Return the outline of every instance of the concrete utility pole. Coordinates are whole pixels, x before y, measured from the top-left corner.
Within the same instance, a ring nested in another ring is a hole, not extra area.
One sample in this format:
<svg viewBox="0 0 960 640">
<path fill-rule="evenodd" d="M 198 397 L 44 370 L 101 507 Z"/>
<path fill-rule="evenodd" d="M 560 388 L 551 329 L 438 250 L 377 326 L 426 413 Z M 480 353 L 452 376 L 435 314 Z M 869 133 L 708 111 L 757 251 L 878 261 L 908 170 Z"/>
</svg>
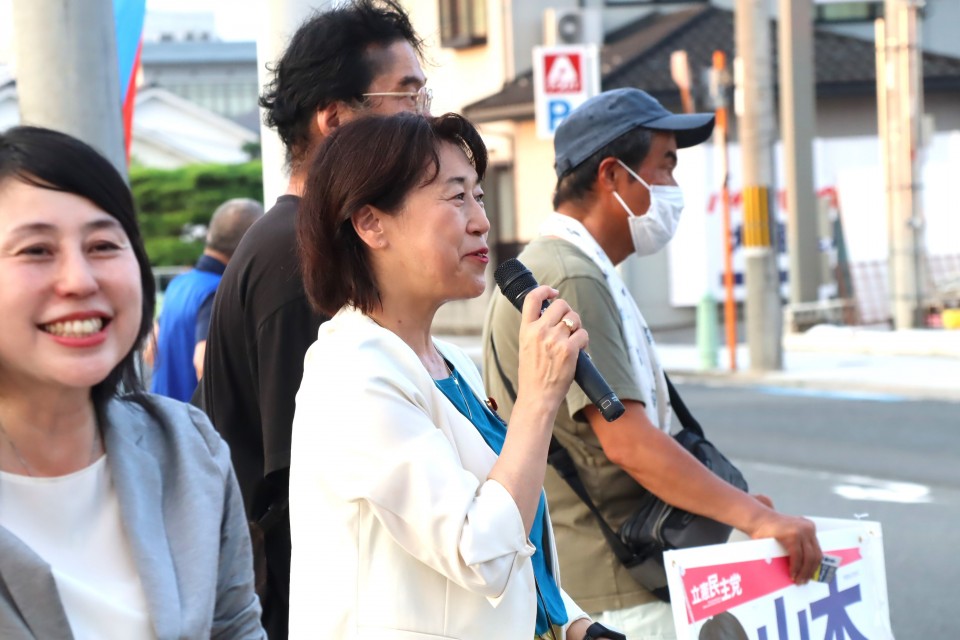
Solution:
<svg viewBox="0 0 960 640">
<path fill-rule="evenodd" d="M 790 302 L 794 304 L 817 301 L 820 282 L 820 262 L 818 252 L 818 211 L 813 176 L 812 142 L 815 130 L 815 76 L 812 47 L 813 33 L 811 3 L 806 1 L 779 0 L 779 16 L 778 27 L 780 128 L 783 146 L 787 217 L 787 248 L 789 259 Z"/>
<path fill-rule="evenodd" d="M 920 0 L 885 0 L 885 18 L 877 21 L 876 30 L 878 93 L 878 116 L 886 190 L 890 253 L 889 262 L 891 308 L 895 329 L 922 327 L 923 298 L 924 294 L 923 279 L 925 270 L 924 223 L 920 201 L 920 175 L 921 117 L 923 113 L 923 84 L 917 12 L 924 3 Z"/>
<path fill-rule="evenodd" d="M 735 39 L 737 58 L 734 65 L 736 90 L 735 106 L 738 117 L 738 132 L 743 164 L 743 249 L 745 258 L 746 310 L 746 329 L 751 368 L 757 371 L 782 369 L 782 311 L 779 270 L 776 251 L 777 241 L 770 186 L 773 182 L 773 153 L 774 128 L 770 28 L 767 0 L 737 0 L 735 7 Z"/>
<path fill-rule="evenodd" d="M 14 37 L 16 41 L 16 77 L 22 123 L 51 128 L 70 134 L 88 143 L 109 159 L 122 175 L 127 175 L 113 5 L 112 0 L 13 0 Z"/>
</svg>

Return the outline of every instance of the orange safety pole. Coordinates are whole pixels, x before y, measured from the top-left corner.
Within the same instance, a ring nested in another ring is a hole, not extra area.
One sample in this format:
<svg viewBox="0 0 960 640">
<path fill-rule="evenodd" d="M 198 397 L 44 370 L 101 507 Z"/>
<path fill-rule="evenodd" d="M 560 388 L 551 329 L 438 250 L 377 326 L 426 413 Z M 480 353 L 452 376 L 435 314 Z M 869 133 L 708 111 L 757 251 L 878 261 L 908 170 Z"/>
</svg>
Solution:
<svg viewBox="0 0 960 640">
<path fill-rule="evenodd" d="M 721 192 L 724 269 L 723 279 L 725 292 L 724 307 L 724 325 L 729 358 L 729 367 L 731 371 L 737 371 L 737 355 L 736 308 L 734 294 L 733 252 L 731 222 L 729 183 L 728 130 L 728 115 L 724 100 L 720 101 L 716 111 L 715 139 L 720 151 L 722 180 Z M 713 55 L 713 68 L 721 78 L 726 66 L 726 57 L 724 51 L 715 51 Z"/>
</svg>

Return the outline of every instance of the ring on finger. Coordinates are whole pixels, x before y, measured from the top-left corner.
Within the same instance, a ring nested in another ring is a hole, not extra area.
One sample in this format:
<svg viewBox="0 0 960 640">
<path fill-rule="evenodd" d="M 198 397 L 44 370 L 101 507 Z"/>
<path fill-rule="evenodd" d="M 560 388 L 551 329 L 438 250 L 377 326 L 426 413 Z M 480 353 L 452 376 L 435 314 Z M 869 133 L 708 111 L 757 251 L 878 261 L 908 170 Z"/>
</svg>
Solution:
<svg viewBox="0 0 960 640">
<path fill-rule="evenodd" d="M 573 320 L 569 318 L 565 317 L 561 321 L 568 329 L 571 334 L 576 331 L 576 326 Z"/>
</svg>

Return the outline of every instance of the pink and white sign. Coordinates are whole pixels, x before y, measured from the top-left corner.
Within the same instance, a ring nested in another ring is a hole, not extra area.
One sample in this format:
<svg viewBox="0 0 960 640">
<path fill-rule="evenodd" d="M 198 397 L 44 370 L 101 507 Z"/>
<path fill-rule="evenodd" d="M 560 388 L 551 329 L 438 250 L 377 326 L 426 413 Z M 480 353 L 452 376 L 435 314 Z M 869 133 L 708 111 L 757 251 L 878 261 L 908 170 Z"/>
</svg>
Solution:
<svg viewBox="0 0 960 640">
<path fill-rule="evenodd" d="M 814 518 L 818 526 L 818 538 L 824 553 L 838 559 L 832 580 L 797 586 L 789 578 L 788 561 L 782 548 L 773 540 L 742 541 L 665 553 L 665 559 L 677 637 L 684 640 L 892 640 L 880 523 Z"/>
</svg>

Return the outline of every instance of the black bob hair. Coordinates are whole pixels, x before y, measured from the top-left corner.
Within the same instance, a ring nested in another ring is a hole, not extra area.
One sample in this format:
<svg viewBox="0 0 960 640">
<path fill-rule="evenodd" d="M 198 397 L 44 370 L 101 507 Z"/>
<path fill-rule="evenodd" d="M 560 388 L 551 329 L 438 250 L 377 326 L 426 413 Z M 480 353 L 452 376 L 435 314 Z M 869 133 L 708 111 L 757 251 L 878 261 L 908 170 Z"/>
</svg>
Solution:
<svg viewBox="0 0 960 640">
<path fill-rule="evenodd" d="M 86 199 L 118 221 L 129 239 L 139 267 L 142 292 L 142 316 L 137 338 L 130 350 L 105 379 L 92 388 L 92 400 L 99 419 L 103 418 L 107 402 L 120 391 L 127 392 L 142 400 L 145 396 L 137 369 L 140 346 L 151 331 L 155 306 L 155 283 L 138 224 L 132 195 L 125 181 L 111 163 L 89 145 L 64 133 L 39 127 L 19 126 L 0 134 L 0 189 L 7 180 L 17 180 L 35 187 L 69 193 Z"/>
</svg>

